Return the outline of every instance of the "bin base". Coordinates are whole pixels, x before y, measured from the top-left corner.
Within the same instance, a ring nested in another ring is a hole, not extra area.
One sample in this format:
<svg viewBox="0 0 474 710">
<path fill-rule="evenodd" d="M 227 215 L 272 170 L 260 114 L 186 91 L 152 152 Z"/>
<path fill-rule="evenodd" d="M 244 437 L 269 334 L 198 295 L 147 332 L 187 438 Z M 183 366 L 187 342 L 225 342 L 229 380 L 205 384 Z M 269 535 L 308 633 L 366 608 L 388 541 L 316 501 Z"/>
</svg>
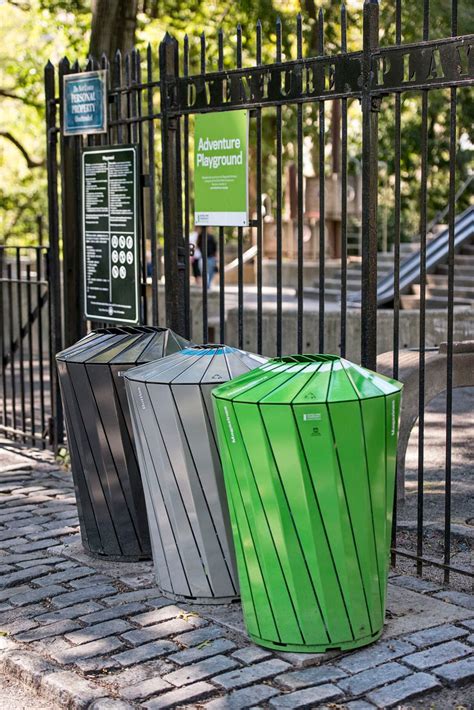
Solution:
<svg viewBox="0 0 474 710">
<path fill-rule="evenodd" d="M 191 604 L 214 605 L 223 605 L 236 602 L 240 602 L 240 595 L 221 597 L 195 597 L 176 594 L 163 589 L 158 583 L 158 586 L 163 596 L 171 600 Z"/>
<path fill-rule="evenodd" d="M 368 645 L 378 640 L 382 634 L 383 628 L 377 632 L 369 636 L 358 639 L 345 642 L 340 642 L 324 644 L 287 644 L 275 642 L 260 638 L 250 633 L 249 635 L 252 641 L 258 645 L 278 651 L 288 652 L 311 653 L 323 653 L 332 650 L 351 650 Z"/>
<path fill-rule="evenodd" d="M 125 563 L 136 562 L 141 562 L 148 561 L 152 559 L 151 553 L 144 553 L 140 555 L 123 555 L 109 554 L 104 552 L 100 552 L 92 550 L 83 543 L 82 544 L 85 552 L 95 559 L 114 562 L 121 562 Z"/>
</svg>

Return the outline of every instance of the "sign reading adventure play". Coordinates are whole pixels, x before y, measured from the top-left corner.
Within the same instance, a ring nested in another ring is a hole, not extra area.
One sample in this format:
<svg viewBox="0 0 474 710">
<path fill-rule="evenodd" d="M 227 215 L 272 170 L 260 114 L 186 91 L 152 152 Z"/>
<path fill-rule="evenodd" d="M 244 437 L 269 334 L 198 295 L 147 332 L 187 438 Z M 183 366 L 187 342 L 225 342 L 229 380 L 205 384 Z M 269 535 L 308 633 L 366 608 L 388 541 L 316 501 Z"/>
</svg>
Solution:
<svg viewBox="0 0 474 710">
<path fill-rule="evenodd" d="M 194 168 L 195 198 L 195 224 L 205 226 L 248 226 L 248 113 L 245 109 L 234 111 L 195 115 L 195 145 Z"/>
<path fill-rule="evenodd" d="M 84 271 L 85 317 L 94 320 L 137 323 L 139 319 L 139 267 L 138 186 L 138 146 L 118 146 L 111 148 L 96 148 L 83 150 L 82 159 L 82 208 L 83 230 L 83 267 Z"/>
<path fill-rule="evenodd" d="M 76 74 L 64 75 L 63 80 L 63 99 L 64 103 L 63 120 L 63 135 L 72 135 L 102 133 L 107 131 L 107 95 L 106 70 L 101 70 Z"/>
</svg>

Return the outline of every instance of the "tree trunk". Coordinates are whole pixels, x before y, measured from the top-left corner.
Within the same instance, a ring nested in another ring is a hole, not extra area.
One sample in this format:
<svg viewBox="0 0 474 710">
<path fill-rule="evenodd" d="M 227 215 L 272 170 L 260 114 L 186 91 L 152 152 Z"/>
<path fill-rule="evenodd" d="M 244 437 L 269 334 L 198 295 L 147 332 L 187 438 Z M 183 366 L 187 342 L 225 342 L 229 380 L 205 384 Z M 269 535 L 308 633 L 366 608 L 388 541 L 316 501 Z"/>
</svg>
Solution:
<svg viewBox="0 0 474 710">
<path fill-rule="evenodd" d="M 92 27 L 89 54 L 99 61 L 104 53 L 111 61 L 118 48 L 124 55 L 134 47 L 138 5 L 138 0 L 93 0 L 92 9 Z"/>
</svg>

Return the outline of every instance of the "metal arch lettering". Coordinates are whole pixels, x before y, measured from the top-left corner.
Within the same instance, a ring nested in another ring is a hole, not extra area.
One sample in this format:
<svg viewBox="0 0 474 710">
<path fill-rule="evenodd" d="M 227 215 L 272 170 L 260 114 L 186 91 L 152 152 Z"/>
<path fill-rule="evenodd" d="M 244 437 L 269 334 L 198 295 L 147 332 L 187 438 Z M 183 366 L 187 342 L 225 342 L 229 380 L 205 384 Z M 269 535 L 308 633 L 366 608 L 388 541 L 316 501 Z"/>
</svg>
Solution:
<svg viewBox="0 0 474 710">
<path fill-rule="evenodd" d="M 182 114 L 197 112 L 205 110 L 223 110 L 234 107 L 247 107 L 315 100 L 319 98 L 343 96 L 359 96 L 361 89 L 361 53 L 356 53 L 314 58 L 256 67 L 249 69 L 239 69 L 173 79 L 168 82 L 167 91 L 170 112 Z"/>
<path fill-rule="evenodd" d="M 372 60 L 372 91 L 384 90 L 386 92 L 424 88 L 440 88 L 473 83 L 474 77 L 474 35 L 465 37 L 425 42 L 415 45 L 383 48 L 374 53 Z"/>
<path fill-rule="evenodd" d="M 168 113 L 181 115 L 209 110 L 224 110 L 235 107 L 253 107 L 298 102 L 309 102 L 323 98 L 353 97 L 360 98 L 363 87 L 362 64 L 362 52 L 343 54 L 305 59 L 268 65 L 167 79 Z M 474 34 L 463 37 L 434 40 L 413 44 L 378 48 L 373 52 L 369 91 L 375 94 L 427 88 L 438 88 L 471 84 L 474 79 Z"/>
</svg>

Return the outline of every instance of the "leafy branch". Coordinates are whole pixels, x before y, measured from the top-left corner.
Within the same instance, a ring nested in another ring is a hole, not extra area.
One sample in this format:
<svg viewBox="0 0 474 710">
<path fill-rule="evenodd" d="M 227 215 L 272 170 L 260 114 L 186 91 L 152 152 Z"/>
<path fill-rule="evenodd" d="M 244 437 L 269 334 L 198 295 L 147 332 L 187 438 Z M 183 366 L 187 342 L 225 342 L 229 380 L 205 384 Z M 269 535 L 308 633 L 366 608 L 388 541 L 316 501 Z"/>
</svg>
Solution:
<svg viewBox="0 0 474 710">
<path fill-rule="evenodd" d="M 18 149 L 25 159 L 25 160 L 29 169 L 41 167 L 44 165 L 44 160 L 38 160 L 31 157 L 27 150 L 19 140 L 13 136 L 13 134 L 8 131 L 0 131 L 0 137 L 2 137 L 10 142 Z"/>
</svg>

